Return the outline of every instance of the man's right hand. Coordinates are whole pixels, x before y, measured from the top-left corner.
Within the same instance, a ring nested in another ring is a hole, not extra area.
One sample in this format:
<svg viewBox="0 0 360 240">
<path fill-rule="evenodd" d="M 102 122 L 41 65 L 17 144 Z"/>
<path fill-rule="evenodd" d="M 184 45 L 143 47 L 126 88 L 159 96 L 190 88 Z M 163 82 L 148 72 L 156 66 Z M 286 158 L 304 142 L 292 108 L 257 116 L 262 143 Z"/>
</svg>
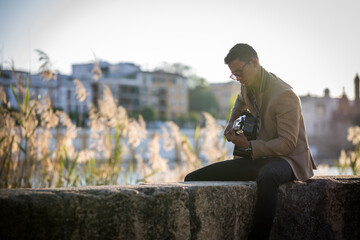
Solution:
<svg viewBox="0 0 360 240">
<path fill-rule="evenodd" d="M 227 126 L 224 131 L 224 135 L 228 142 L 230 141 L 229 138 L 231 135 L 232 130 L 233 132 L 233 122 L 229 121 Z"/>
</svg>

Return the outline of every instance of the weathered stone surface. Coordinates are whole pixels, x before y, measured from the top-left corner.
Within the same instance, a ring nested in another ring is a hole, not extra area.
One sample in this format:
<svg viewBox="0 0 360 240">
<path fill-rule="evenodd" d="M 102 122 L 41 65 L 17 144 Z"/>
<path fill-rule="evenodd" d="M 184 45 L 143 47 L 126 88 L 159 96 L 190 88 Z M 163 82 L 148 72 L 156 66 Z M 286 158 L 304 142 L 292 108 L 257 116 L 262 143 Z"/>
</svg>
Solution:
<svg viewBox="0 0 360 240">
<path fill-rule="evenodd" d="M 126 186 L 112 186 L 48 189 L 26 189 L 0 190 L 0 239 L 142 239 L 245 239 L 252 227 L 254 210 L 256 199 L 256 182 L 194 182 L 190 183 L 149 184 Z M 360 177 L 318 177 L 305 182 L 295 182 L 281 186 L 277 213 L 271 237 L 273 239 L 359 239 L 360 225 Z"/>
<path fill-rule="evenodd" d="M 180 239 L 239 239 L 247 234 L 250 229 L 256 194 L 256 186 L 254 182 L 199 182 L 197 183 L 180 183 L 151 185 L 115 186 L 49 189 L 28 189 L 0 190 L 0 239 Z"/>
<path fill-rule="evenodd" d="M 281 186 L 280 189 L 279 199 L 276 217 L 272 231 L 272 239 L 301 239 L 305 240 L 312 239 L 360 239 L 360 176 L 336 176 L 334 177 L 317 177 L 311 179 L 306 182 L 297 182 Z"/>
</svg>

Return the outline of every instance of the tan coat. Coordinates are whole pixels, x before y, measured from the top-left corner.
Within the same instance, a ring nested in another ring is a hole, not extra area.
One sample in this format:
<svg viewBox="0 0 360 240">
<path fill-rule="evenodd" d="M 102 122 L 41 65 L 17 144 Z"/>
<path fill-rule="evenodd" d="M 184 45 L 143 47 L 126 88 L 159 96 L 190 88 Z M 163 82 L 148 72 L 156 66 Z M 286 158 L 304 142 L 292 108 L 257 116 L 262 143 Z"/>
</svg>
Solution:
<svg viewBox="0 0 360 240">
<path fill-rule="evenodd" d="M 298 180 L 306 180 L 313 176 L 313 171 L 316 167 L 311 153 L 309 149 L 304 122 L 301 109 L 301 103 L 299 98 L 290 86 L 275 75 L 268 72 L 262 68 L 262 76 L 260 88 L 260 93 L 257 97 L 257 104 L 260 116 L 260 127 L 258 139 L 251 141 L 252 149 L 253 159 L 264 157 L 278 156 L 286 160 L 291 166 L 295 175 Z M 233 116 L 239 116 L 241 110 L 248 109 L 255 118 L 257 116 L 254 108 L 247 95 L 247 91 L 246 87 L 242 85 L 241 90 L 241 95 L 238 96 L 232 111 Z"/>
</svg>

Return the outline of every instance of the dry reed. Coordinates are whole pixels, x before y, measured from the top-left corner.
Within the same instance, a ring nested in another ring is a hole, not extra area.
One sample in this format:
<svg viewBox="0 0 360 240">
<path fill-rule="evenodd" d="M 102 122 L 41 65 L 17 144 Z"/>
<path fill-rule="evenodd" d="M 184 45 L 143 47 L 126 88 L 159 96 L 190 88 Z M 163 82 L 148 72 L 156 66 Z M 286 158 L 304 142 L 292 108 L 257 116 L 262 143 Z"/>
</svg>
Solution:
<svg viewBox="0 0 360 240">
<path fill-rule="evenodd" d="M 138 119 L 129 118 L 126 109 L 117 105 L 108 86 L 102 85 L 103 92 L 102 98 L 98 99 L 97 106 L 87 103 L 89 107 L 89 140 L 80 148 L 75 148 L 75 141 L 78 137 L 78 129 L 65 112 L 61 111 L 54 111 L 51 100 L 46 95 L 35 98 L 31 97 L 29 85 L 14 72 L 14 80 L 15 85 L 12 89 L 17 101 L 16 111 L 12 110 L 3 87 L 0 87 L 1 112 L 0 125 L 0 188 L 29 187 L 52 187 L 94 185 L 145 182 L 182 181 L 185 175 L 190 171 L 202 166 L 204 161 L 213 162 L 221 160 L 226 152 L 225 148 L 219 143 L 221 129 L 209 113 L 203 113 L 206 125 L 202 129 L 198 126 L 195 132 L 193 145 L 174 122 L 167 122 L 166 127 L 162 127 L 161 134 L 156 132 L 150 137 L 146 128 L 146 124 L 141 115 Z M 43 51 L 38 51 L 42 65 L 40 69 L 44 80 L 54 79 L 55 74 L 52 70 L 49 57 Z M 89 94 L 80 80 L 76 79 L 73 82 L 76 88 L 76 99 L 80 102 L 85 102 Z M 161 156 L 161 149 L 168 151 L 173 150 L 175 161 L 170 165 L 170 160 Z M 99 80 L 102 74 L 97 60 L 92 71 L 94 79 Z M 140 145 L 150 139 L 145 147 Z"/>
</svg>

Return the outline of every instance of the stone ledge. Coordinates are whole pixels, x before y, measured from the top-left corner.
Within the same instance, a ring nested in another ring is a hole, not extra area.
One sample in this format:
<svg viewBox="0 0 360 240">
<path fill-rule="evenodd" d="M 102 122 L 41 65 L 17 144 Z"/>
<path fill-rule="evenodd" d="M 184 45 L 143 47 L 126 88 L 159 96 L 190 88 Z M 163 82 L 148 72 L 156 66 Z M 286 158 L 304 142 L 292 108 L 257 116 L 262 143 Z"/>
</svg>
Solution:
<svg viewBox="0 0 360 240">
<path fill-rule="evenodd" d="M 256 200 L 256 182 L 189 182 L 181 183 L 146 184 L 126 186 L 122 185 L 72 188 L 46 189 L 0 189 L 0 239 L 180 239 L 245 239 L 252 226 L 254 209 Z M 360 239 L 360 176 L 337 176 L 335 177 L 316 177 L 304 182 L 294 182 L 280 186 L 278 209 L 270 239 Z"/>
</svg>

